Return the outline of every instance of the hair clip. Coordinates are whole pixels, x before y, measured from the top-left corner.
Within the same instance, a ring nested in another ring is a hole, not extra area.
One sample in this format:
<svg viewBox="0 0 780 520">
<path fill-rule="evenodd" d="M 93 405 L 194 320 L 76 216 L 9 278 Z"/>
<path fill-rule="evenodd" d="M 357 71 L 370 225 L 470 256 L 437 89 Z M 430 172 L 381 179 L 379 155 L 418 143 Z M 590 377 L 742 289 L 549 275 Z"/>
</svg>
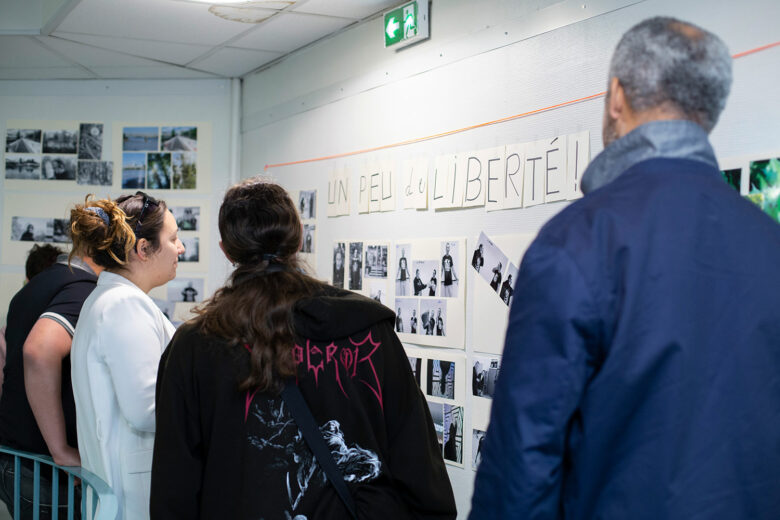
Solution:
<svg viewBox="0 0 780 520">
<path fill-rule="evenodd" d="M 110 219 L 108 215 L 105 210 L 99 207 L 85 207 L 86 211 L 89 211 L 98 215 L 103 221 L 108 228 L 110 225 Z"/>
<path fill-rule="evenodd" d="M 262 255 L 262 260 L 271 263 L 279 259 L 278 255 L 274 254 L 267 253 Z"/>
</svg>

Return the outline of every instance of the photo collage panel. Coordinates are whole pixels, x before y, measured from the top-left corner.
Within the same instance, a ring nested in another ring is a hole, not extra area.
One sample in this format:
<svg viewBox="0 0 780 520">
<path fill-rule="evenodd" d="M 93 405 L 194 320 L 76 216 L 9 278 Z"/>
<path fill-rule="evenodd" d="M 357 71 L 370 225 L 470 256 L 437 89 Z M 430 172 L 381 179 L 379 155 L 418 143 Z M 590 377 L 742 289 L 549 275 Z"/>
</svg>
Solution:
<svg viewBox="0 0 780 520">
<path fill-rule="evenodd" d="M 487 283 L 505 305 L 510 306 L 514 292 L 519 268 L 509 261 L 507 256 L 501 250 L 483 231 L 478 238 L 477 245 L 472 254 L 471 266 L 482 280 Z"/>
<path fill-rule="evenodd" d="M 197 170 L 198 130 L 196 126 L 135 126 L 122 128 L 122 189 L 155 190 L 191 190 L 197 188 Z"/>
<path fill-rule="evenodd" d="M 35 180 L 73 181 L 81 185 L 92 185 L 109 186 L 113 184 L 113 161 L 102 161 L 103 139 L 103 123 L 80 123 L 78 129 L 10 128 L 6 130 L 6 138 L 4 167 L 6 179 Z"/>
</svg>

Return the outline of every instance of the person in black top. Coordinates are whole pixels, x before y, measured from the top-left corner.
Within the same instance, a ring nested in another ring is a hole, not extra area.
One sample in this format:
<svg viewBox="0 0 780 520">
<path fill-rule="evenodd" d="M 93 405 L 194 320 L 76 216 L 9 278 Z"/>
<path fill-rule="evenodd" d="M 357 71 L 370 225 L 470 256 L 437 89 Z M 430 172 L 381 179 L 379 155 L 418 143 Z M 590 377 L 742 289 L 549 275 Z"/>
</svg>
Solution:
<svg viewBox="0 0 780 520">
<path fill-rule="evenodd" d="M 396 280 L 396 296 L 407 296 L 408 288 L 409 272 L 405 255 L 405 250 L 402 249 L 399 261 L 398 270 Z"/>
<path fill-rule="evenodd" d="M 401 310 L 400 306 L 397 310 L 397 312 L 395 321 L 396 327 L 396 332 L 404 332 L 403 324 L 401 316 Z"/>
<path fill-rule="evenodd" d="M 418 320 L 416 316 L 416 310 L 412 308 L 412 315 L 410 319 L 410 332 L 413 334 L 417 333 L 417 328 Z"/>
<path fill-rule="evenodd" d="M 444 336 L 444 323 L 443 319 L 441 315 L 441 309 L 437 309 L 436 324 L 436 335 L 439 336 Z"/>
<path fill-rule="evenodd" d="M 339 244 L 334 248 L 333 271 L 333 286 L 339 288 L 344 288 L 344 276 L 345 272 L 344 263 L 344 248 L 343 244 Z"/>
<path fill-rule="evenodd" d="M 499 295 L 502 301 L 508 306 L 510 305 L 510 301 L 513 293 L 513 289 L 511 285 L 512 283 L 512 275 L 508 273 L 507 279 L 502 283 Z"/>
<path fill-rule="evenodd" d="M 101 270 L 90 258 L 78 256 L 73 252 L 68 266 L 68 256 L 62 255 L 55 264 L 35 276 L 13 298 L 9 307 L 7 335 L 7 358 L 0 409 L 0 443 L 16 449 L 52 456 L 56 464 L 67 466 L 80 466 L 80 460 L 77 448 L 75 407 L 70 378 L 70 351 L 72 335 L 83 303 L 95 287 L 97 275 Z M 14 471 L 13 457 L 0 455 L 0 499 L 6 503 L 9 511 L 13 511 Z M 24 496 L 25 491 L 31 491 L 33 473 L 22 466 L 23 493 L 20 514 L 25 518 L 31 515 L 32 495 Z M 41 518 L 48 518 L 51 513 L 51 485 L 42 473 L 41 478 Z M 101 220 L 109 216 L 95 213 L 95 218 Z M 67 504 L 67 499 L 61 495 L 59 504 Z"/>
<path fill-rule="evenodd" d="M 426 287 L 425 283 L 421 281 L 420 270 L 416 268 L 416 273 L 415 277 L 413 281 L 414 295 L 417 296 L 421 296 L 423 291 Z"/>
<path fill-rule="evenodd" d="M 150 511 L 152 520 L 205 518 L 250 519 L 346 519 L 350 515 L 301 434 L 280 388 L 296 384 L 344 480 L 359 518 L 455 519 L 456 514 L 454 498 L 427 403 L 413 376 L 407 356 L 395 332 L 393 311 L 366 297 L 322 283 L 302 272 L 297 253 L 302 231 L 296 206 L 280 186 L 252 178 L 228 190 L 218 216 L 224 254 L 237 266 L 227 283 L 203 306 L 196 317 L 180 327 L 160 360 L 156 397 L 156 434 L 153 457 Z"/>
<path fill-rule="evenodd" d="M 193 286 L 193 282 L 188 282 L 188 285 L 181 291 L 182 297 L 182 302 L 195 302 L 198 292 Z"/>
<path fill-rule="evenodd" d="M 478 273 L 484 264 L 484 246 L 480 243 L 478 247 L 474 252 L 472 259 L 472 265 Z"/>
<path fill-rule="evenodd" d="M 20 241 L 34 241 L 34 228 L 33 224 L 28 224 L 28 225 L 24 233 L 20 236 Z"/>
<path fill-rule="evenodd" d="M 457 274 L 455 274 L 453 258 L 450 254 L 450 243 L 448 242 L 445 246 L 446 249 L 445 254 L 442 258 L 441 266 L 443 275 L 442 288 L 442 297 L 453 297 L 457 296 L 456 292 L 454 289 L 454 284 L 458 282 Z"/>
<path fill-rule="evenodd" d="M 502 263 L 500 262 L 492 269 L 493 275 L 492 280 L 490 284 L 494 291 L 498 292 L 502 277 Z"/>
<path fill-rule="evenodd" d="M 434 296 L 436 295 L 437 283 L 436 270 L 434 269 L 428 285 L 429 291 L 429 296 Z"/>
</svg>

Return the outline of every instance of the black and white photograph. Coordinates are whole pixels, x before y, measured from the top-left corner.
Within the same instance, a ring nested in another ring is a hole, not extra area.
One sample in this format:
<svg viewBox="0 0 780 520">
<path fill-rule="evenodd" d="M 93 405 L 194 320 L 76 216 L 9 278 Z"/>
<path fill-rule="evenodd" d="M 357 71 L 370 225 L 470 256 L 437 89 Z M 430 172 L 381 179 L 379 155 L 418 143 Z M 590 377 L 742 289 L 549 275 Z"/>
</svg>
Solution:
<svg viewBox="0 0 780 520">
<path fill-rule="evenodd" d="M 41 178 L 41 160 L 40 156 L 33 156 L 7 153 L 5 156 L 5 179 L 13 179 L 36 180 Z"/>
<path fill-rule="evenodd" d="M 199 231 L 200 212 L 201 208 L 198 206 L 172 206 L 170 209 L 176 221 L 179 231 Z"/>
<path fill-rule="evenodd" d="M 123 142 L 123 151 L 159 151 L 159 127 L 124 127 L 122 136 Z"/>
<path fill-rule="evenodd" d="M 414 298 L 396 298 L 394 307 L 396 314 L 396 332 L 403 333 L 407 333 L 416 334 L 419 327 L 418 311 L 419 301 Z"/>
<path fill-rule="evenodd" d="M 197 169 L 196 162 L 197 154 L 192 152 L 171 153 L 172 181 L 172 185 L 173 189 L 195 189 L 197 182 Z"/>
<path fill-rule="evenodd" d="M 499 293 L 500 299 L 508 306 L 510 306 L 513 295 L 518 273 L 518 269 L 514 264 L 510 262 L 507 268 L 507 270 L 504 276 L 504 280 L 501 285 Z"/>
<path fill-rule="evenodd" d="M 387 278 L 388 264 L 388 245 L 366 245 L 364 270 L 367 277 L 383 278 Z"/>
<path fill-rule="evenodd" d="M 455 393 L 455 375 L 456 371 L 455 362 L 436 359 L 427 359 L 427 394 L 433 397 L 439 397 L 449 399 L 454 399 Z"/>
<path fill-rule="evenodd" d="M 174 315 L 175 301 L 163 300 L 156 298 L 152 298 L 153 301 L 168 319 L 171 321 Z"/>
<path fill-rule="evenodd" d="M 97 160 L 101 159 L 103 140 L 103 125 L 92 123 L 80 123 L 78 147 L 78 159 L 93 160 Z"/>
<path fill-rule="evenodd" d="M 446 336 L 446 312 L 447 306 L 446 301 L 435 299 L 420 299 L 420 326 L 417 332 L 422 335 L 441 336 Z"/>
<path fill-rule="evenodd" d="M 438 290 L 439 273 L 438 268 L 438 262 L 435 260 L 417 260 L 412 262 L 413 276 L 412 285 L 414 296 L 437 296 Z"/>
<path fill-rule="evenodd" d="M 66 154 L 77 154 L 78 132 L 74 130 L 55 130 L 51 131 L 44 131 L 42 145 L 43 153 Z"/>
<path fill-rule="evenodd" d="M 101 161 L 79 160 L 77 170 L 77 184 L 84 185 L 92 185 L 109 186 L 113 184 L 113 161 Z"/>
<path fill-rule="evenodd" d="M 54 242 L 53 235 L 53 219 L 40 217 L 25 217 L 13 216 L 11 228 L 11 241 L 18 241 L 41 242 Z"/>
<path fill-rule="evenodd" d="M 299 208 L 301 219 L 307 220 L 316 218 L 316 190 L 299 191 Z"/>
<path fill-rule="evenodd" d="M 171 189 L 172 169 L 170 153 L 149 153 L 147 157 L 146 184 L 147 189 Z"/>
<path fill-rule="evenodd" d="M 42 131 L 38 129 L 7 129 L 6 144 L 5 151 L 9 153 L 34 154 L 40 154 L 42 149 L 41 144 Z"/>
<path fill-rule="evenodd" d="M 463 433 L 464 411 L 463 407 L 450 405 L 445 404 L 443 408 L 444 419 L 443 438 L 444 443 L 443 452 L 445 461 L 450 461 L 459 464 L 463 464 Z"/>
<path fill-rule="evenodd" d="M 473 396 L 488 398 L 492 399 L 495 391 L 495 387 L 499 373 L 500 365 L 500 358 L 496 356 L 475 356 L 472 360 L 472 392 Z"/>
<path fill-rule="evenodd" d="M 199 237 L 180 237 L 180 239 L 185 248 L 185 252 L 178 257 L 179 262 L 199 262 Z"/>
<path fill-rule="evenodd" d="M 311 254 L 315 252 L 316 228 L 316 224 L 303 224 L 303 234 L 301 248 L 301 252 Z"/>
<path fill-rule="evenodd" d="M 482 458 L 482 448 L 485 435 L 485 431 L 474 429 L 472 431 L 472 468 L 475 472 L 477 470 Z"/>
<path fill-rule="evenodd" d="M 363 274 L 362 265 L 363 261 L 362 257 L 363 249 L 363 242 L 350 242 L 349 247 L 349 290 L 363 290 L 362 279 Z"/>
<path fill-rule="evenodd" d="M 484 249 L 483 257 L 484 263 L 479 272 L 480 277 L 490 284 L 494 291 L 498 294 L 503 278 L 503 274 L 506 268 L 508 261 L 507 256 L 482 232 L 478 241 L 478 249 Z"/>
<path fill-rule="evenodd" d="M 387 280 L 377 279 L 368 279 L 363 282 L 367 283 L 367 287 L 370 298 L 388 307 L 388 299 Z"/>
<path fill-rule="evenodd" d="M 460 281 L 458 278 L 456 267 L 460 261 L 457 241 L 443 241 L 441 244 L 441 263 L 440 267 L 441 285 L 441 289 L 440 296 L 447 298 L 454 298 L 458 296 L 458 289 Z"/>
<path fill-rule="evenodd" d="M 204 297 L 204 278 L 194 278 L 178 277 L 167 283 L 167 299 L 172 302 L 202 302 Z"/>
<path fill-rule="evenodd" d="M 444 416 L 444 406 L 442 403 L 432 402 L 428 400 L 428 406 L 433 422 L 440 450 L 443 449 Z"/>
<path fill-rule="evenodd" d="M 183 126 L 179 127 L 161 127 L 161 134 L 162 149 L 168 151 L 197 151 L 197 127 L 193 126 Z"/>
<path fill-rule="evenodd" d="M 146 181 L 146 153 L 123 153 L 122 168 L 122 189 L 144 189 Z"/>
<path fill-rule="evenodd" d="M 67 243 L 71 242 L 69 233 L 70 225 L 70 219 L 56 219 L 52 219 L 52 241 L 56 243 Z"/>
<path fill-rule="evenodd" d="M 407 356 L 409 361 L 412 372 L 418 387 L 420 386 L 421 376 L 421 369 L 422 359 L 418 357 Z"/>
<path fill-rule="evenodd" d="M 333 261 L 332 286 L 339 288 L 344 288 L 345 270 L 345 244 L 342 242 L 336 242 L 333 247 Z"/>
<path fill-rule="evenodd" d="M 48 180 L 76 180 L 77 159 L 75 155 L 57 155 L 55 156 L 43 156 L 41 174 L 43 179 Z"/>
<path fill-rule="evenodd" d="M 412 277 L 411 266 L 407 255 L 411 253 L 411 244 L 398 244 L 396 247 L 396 262 L 395 271 L 396 269 L 395 279 L 396 297 L 411 296 L 411 291 Z"/>
</svg>

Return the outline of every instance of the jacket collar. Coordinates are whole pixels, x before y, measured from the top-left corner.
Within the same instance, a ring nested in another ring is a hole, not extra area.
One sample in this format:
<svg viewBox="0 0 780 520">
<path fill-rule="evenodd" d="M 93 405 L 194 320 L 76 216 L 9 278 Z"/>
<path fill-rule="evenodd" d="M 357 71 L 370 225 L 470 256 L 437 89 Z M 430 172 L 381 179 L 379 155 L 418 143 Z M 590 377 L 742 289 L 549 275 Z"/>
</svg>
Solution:
<svg viewBox="0 0 780 520">
<path fill-rule="evenodd" d="M 696 160 L 718 168 L 717 161 L 706 132 L 695 122 L 684 120 L 665 120 L 645 123 L 608 146 L 592 161 L 584 173 L 581 185 L 583 193 L 589 193 L 607 184 L 638 163 L 652 158 L 670 158 Z"/>
<path fill-rule="evenodd" d="M 67 266 L 68 265 L 85 271 L 93 275 L 98 276 L 94 271 L 81 257 L 75 256 L 68 262 L 68 254 L 61 254 L 57 256 L 56 262 Z"/>
</svg>

